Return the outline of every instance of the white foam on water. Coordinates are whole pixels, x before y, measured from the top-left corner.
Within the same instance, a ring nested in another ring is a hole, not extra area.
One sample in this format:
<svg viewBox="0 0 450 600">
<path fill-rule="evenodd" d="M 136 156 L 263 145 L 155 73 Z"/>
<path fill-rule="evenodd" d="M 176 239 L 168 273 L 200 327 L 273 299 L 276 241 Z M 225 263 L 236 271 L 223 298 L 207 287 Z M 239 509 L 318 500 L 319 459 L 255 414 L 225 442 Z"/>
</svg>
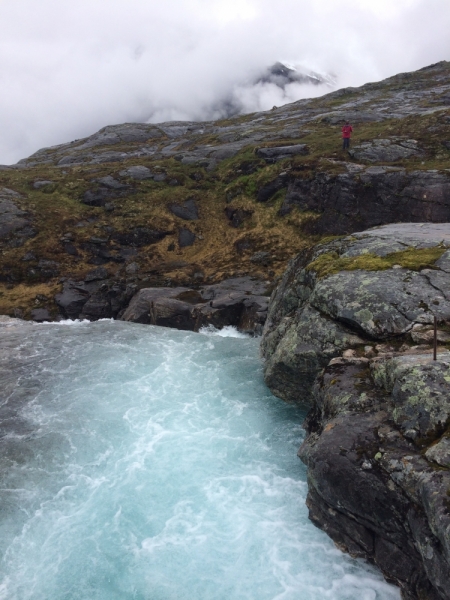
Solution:
<svg viewBox="0 0 450 600">
<path fill-rule="evenodd" d="M 200 328 L 199 333 L 205 335 L 222 337 L 239 338 L 246 338 L 250 337 L 249 335 L 238 331 L 237 327 L 231 326 L 226 326 L 221 329 L 216 329 L 213 325 L 210 325 Z"/>
<path fill-rule="evenodd" d="M 10 411 L 2 429 L 9 434 L 0 441 L 0 482 L 3 518 L 0 524 L 0 600 L 256 600 L 399 600 L 399 591 L 386 583 L 375 569 L 340 552 L 326 535 L 309 523 L 305 501 L 307 490 L 305 469 L 295 454 L 304 434 L 300 424 L 305 414 L 273 397 L 264 385 L 258 355 L 258 340 L 246 337 L 188 333 L 149 326 L 105 321 L 68 327 L 40 326 L 23 333 L 8 330 L 2 343 L 19 348 L 15 355 L 19 366 L 13 382 L 10 371 L 0 371 L 6 385 L 12 385 L 15 410 Z"/>
</svg>

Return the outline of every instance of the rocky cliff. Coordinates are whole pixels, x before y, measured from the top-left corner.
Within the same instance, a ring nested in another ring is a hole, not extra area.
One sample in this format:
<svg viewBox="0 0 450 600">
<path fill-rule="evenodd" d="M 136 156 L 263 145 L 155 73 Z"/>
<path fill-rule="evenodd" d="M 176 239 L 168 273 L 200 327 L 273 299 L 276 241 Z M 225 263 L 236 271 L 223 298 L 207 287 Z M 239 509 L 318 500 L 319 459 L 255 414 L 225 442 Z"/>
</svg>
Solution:
<svg viewBox="0 0 450 600">
<path fill-rule="evenodd" d="M 408 73 L 357 88 L 347 88 L 312 100 L 304 100 L 269 111 L 214 122 L 196 123 L 128 124 L 108 126 L 88 138 L 41 150 L 16 165 L 0 167 L 0 312 L 27 318 L 58 318 L 65 310 L 58 301 L 71 290 L 78 295 L 78 316 L 87 302 L 85 316 L 117 316 L 141 288 L 180 287 L 196 289 L 230 279 L 246 277 L 273 283 L 283 272 L 289 260 L 324 235 L 344 234 L 389 222 L 408 221 L 449 221 L 450 190 L 450 63 L 444 62 L 413 73 Z M 355 131 L 350 153 L 341 151 L 340 128 L 344 119 L 351 119 Z"/>
<path fill-rule="evenodd" d="M 298 454 L 308 467 L 308 505 L 312 521 L 330 535 L 339 547 L 355 556 L 363 557 L 377 564 L 388 579 L 401 587 L 404 599 L 450 599 L 450 226 L 419 223 L 383 226 L 318 245 L 293 259 L 271 301 L 262 341 L 266 382 L 275 394 L 288 401 L 312 405 L 305 423 L 307 436 Z M 436 336 L 436 361 L 433 356 L 435 316 L 437 321 Z"/>
</svg>

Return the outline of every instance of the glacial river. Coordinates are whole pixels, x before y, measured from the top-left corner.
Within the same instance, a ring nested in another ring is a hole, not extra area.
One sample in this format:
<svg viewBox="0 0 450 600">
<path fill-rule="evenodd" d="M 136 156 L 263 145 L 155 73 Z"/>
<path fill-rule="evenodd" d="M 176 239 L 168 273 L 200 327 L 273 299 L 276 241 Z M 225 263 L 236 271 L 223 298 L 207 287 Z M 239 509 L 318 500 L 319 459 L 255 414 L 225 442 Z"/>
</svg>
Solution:
<svg viewBox="0 0 450 600">
<path fill-rule="evenodd" d="M 327 536 L 308 521 L 305 499 L 307 491 L 306 470 L 295 454 L 305 433 L 300 426 L 305 413 L 273 397 L 263 382 L 257 339 L 243 337 L 231 330 L 198 334 L 107 320 L 95 323 L 42 324 L 0 329 L 0 600 L 399 600 L 400 594 L 371 566 L 341 553 Z"/>
</svg>

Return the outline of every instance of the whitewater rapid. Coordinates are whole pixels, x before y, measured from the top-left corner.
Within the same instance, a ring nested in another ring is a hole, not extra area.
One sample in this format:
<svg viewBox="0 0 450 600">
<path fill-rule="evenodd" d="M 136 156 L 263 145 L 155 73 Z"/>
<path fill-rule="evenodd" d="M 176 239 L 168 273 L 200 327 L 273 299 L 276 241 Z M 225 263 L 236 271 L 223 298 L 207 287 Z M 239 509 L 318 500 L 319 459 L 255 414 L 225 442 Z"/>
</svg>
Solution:
<svg viewBox="0 0 450 600">
<path fill-rule="evenodd" d="M 257 341 L 230 330 L 193 333 L 112 321 L 32 325 L 2 329 L 0 345 L 0 503 L 0 600 L 398 600 L 401 596 L 375 569 L 340 552 L 326 535 L 308 521 L 305 501 L 307 489 L 305 468 L 295 455 L 304 435 L 301 425 L 305 413 L 271 396 L 263 381 Z"/>
</svg>

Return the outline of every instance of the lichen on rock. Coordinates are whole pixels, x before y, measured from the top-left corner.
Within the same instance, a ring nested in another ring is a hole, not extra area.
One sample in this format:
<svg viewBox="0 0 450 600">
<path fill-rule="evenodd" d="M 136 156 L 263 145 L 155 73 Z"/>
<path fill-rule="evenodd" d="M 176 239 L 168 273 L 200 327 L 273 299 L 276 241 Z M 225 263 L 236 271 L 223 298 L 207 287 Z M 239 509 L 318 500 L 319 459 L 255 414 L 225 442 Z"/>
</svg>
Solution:
<svg viewBox="0 0 450 600">
<path fill-rule="evenodd" d="M 262 342 L 266 382 L 275 394 L 288 401 L 311 406 L 304 425 L 308 434 L 299 451 L 300 458 L 308 467 L 308 507 L 311 520 L 330 535 L 341 549 L 374 562 L 390 581 L 398 584 L 405 599 L 450 600 L 450 556 L 450 351 L 441 346 L 434 361 L 431 345 L 434 316 L 439 320 L 440 339 L 445 341 L 450 322 L 450 271 L 447 260 L 450 246 L 450 225 L 398 224 L 373 229 L 319 245 L 292 260 L 279 287 L 272 296 Z M 416 269 L 409 268 L 392 259 L 395 255 L 413 260 Z M 381 270 L 361 268 L 364 259 L 381 264 Z M 326 273 L 322 269 L 331 256 L 335 267 Z M 419 346 L 415 345 L 418 334 L 422 335 Z M 350 269 L 359 260 L 358 269 Z"/>
</svg>

